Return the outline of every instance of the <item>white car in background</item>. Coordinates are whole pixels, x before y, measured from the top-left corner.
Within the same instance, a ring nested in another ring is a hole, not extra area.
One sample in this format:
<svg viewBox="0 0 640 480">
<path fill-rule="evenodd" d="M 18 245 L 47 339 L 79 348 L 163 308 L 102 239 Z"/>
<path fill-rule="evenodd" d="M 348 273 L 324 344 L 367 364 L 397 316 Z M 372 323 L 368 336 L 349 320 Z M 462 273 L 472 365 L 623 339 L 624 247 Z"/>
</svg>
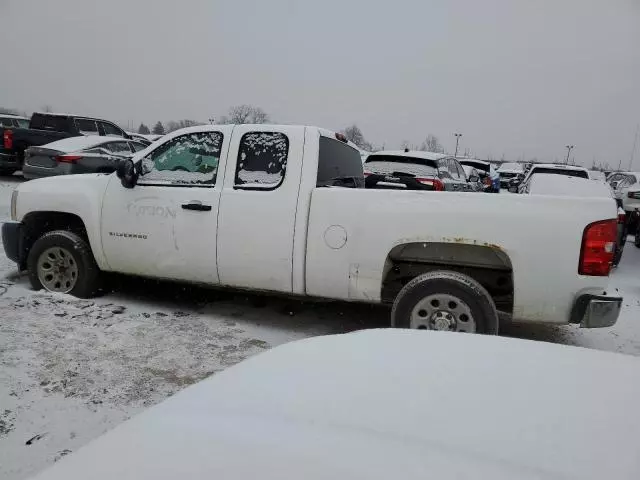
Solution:
<svg viewBox="0 0 640 480">
<path fill-rule="evenodd" d="M 613 261 L 614 266 L 619 263 L 626 242 L 627 232 L 627 225 L 625 211 L 617 205 L 614 193 L 609 184 L 588 179 L 570 176 L 547 174 L 537 174 L 531 178 L 521 193 L 540 195 L 544 195 L 567 196 L 585 198 L 610 198 L 612 203 L 616 204 L 618 211 L 617 234 L 616 249 Z"/>
<path fill-rule="evenodd" d="M 509 188 L 511 180 L 515 179 L 515 178 L 524 176 L 525 171 L 524 166 L 520 163 L 511 162 L 507 162 L 502 164 L 497 170 L 500 178 L 500 184 L 501 188 Z"/>
<path fill-rule="evenodd" d="M 640 213 L 638 213 L 640 209 L 640 172 L 616 172 L 609 175 L 608 182 L 612 187 L 619 205 L 623 208 L 627 216 L 627 226 L 629 234 L 635 234 L 638 229 L 638 224 L 640 217 Z"/>
<path fill-rule="evenodd" d="M 587 179 L 589 179 L 589 171 L 585 168 L 576 166 L 560 164 L 534 164 L 523 180 L 517 188 L 518 192 L 522 193 L 526 191 L 529 183 L 534 176 L 541 174 L 557 175 Z"/>
<path fill-rule="evenodd" d="M 604 172 L 596 170 L 589 170 L 588 174 L 589 174 L 589 179 L 597 181 L 606 182 L 606 176 Z"/>
<path fill-rule="evenodd" d="M 476 335 L 379 329 L 302 340 L 279 346 L 216 374 L 132 418 L 41 472 L 34 480 L 136 480 L 289 479 L 447 480 L 464 478 L 500 480 L 531 479 L 640 479 L 640 417 L 637 404 L 640 394 L 640 359 L 633 356 L 543 342 Z"/>
</svg>

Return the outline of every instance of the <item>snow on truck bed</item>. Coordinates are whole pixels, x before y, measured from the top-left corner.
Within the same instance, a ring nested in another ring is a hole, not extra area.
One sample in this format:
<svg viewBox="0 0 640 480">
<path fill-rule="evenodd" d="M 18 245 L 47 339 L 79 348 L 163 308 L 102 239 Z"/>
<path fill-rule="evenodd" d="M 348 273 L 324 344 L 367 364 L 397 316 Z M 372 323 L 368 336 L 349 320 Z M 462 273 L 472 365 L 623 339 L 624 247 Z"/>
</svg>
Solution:
<svg viewBox="0 0 640 480">
<path fill-rule="evenodd" d="M 402 330 L 371 330 L 351 334 L 303 340 L 281 346 L 245 361 L 182 392 L 120 426 L 38 476 L 38 480 L 68 480 L 134 478 L 138 480 L 282 478 L 318 479 L 322 478 L 411 479 L 485 478 L 489 479 L 548 478 L 601 479 L 640 478 L 640 417 L 637 404 L 640 397 L 640 358 L 565 346 L 490 336 Z"/>
</svg>

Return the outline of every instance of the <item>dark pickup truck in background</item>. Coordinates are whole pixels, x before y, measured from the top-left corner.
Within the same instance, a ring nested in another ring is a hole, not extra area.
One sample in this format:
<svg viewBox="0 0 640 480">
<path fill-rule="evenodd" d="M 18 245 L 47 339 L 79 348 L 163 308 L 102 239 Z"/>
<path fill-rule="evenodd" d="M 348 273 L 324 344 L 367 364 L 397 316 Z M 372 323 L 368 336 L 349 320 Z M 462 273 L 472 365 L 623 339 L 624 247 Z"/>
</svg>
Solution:
<svg viewBox="0 0 640 480">
<path fill-rule="evenodd" d="M 65 114 L 41 113 L 34 113 L 30 120 L 28 128 L 0 128 L 0 175 L 9 175 L 22 168 L 25 150 L 32 146 L 41 146 L 63 138 L 84 135 L 98 135 L 131 138 L 126 132 L 112 122 L 88 117 Z"/>
</svg>

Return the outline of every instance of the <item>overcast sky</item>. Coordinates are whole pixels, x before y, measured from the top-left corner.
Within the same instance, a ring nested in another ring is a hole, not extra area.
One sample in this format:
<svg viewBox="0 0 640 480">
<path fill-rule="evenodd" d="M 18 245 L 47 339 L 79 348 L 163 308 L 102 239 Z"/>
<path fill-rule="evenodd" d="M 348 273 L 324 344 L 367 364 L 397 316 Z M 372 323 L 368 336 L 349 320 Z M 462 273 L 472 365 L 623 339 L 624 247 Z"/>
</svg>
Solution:
<svg viewBox="0 0 640 480">
<path fill-rule="evenodd" d="M 97 116 L 130 125 L 185 118 L 203 121 L 224 114 L 232 104 L 258 104 L 279 122 L 312 124 L 338 130 L 355 121 L 371 143 L 398 149 L 404 139 L 417 145 L 431 132 L 450 150 L 455 146 L 454 132 L 463 132 L 461 151 L 468 147 L 479 157 L 561 159 L 568 143 L 575 144 L 575 161 L 590 165 L 593 159 L 628 165 L 640 116 L 640 0 L 398 0 L 390 1 L 353 0 L 291 1 L 279 0 L 154 0 L 62 0 L 48 1 L 0 0 L 0 105 L 33 112 L 48 104 L 55 110 Z M 633 165 L 640 171 L 640 144 Z"/>
</svg>

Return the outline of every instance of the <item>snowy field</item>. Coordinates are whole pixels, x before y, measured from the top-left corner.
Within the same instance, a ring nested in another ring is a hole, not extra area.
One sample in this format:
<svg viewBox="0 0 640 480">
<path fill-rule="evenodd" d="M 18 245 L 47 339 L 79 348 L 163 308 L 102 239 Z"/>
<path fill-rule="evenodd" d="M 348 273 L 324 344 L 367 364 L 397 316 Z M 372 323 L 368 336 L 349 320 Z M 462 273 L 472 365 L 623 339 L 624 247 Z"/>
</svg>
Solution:
<svg viewBox="0 0 640 480">
<path fill-rule="evenodd" d="M 268 348 L 296 339 L 387 325 L 387 309 L 341 304 L 316 304 L 134 279 L 117 278 L 119 287 L 110 294 L 95 300 L 79 300 L 68 296 L 31 292 L 25 275 L 18 275 L 15 267 L 0 250 L 0 479 L 17 480 L 26 478 L 149 406 L 187 386 Z M 614 329 L 584 330 L 571 326 L 511 326 L 507 334 L 518 337 L 640 355 L 640 251 L 629 242 L 612 282 L 625 296 L 623 313 Z M 11 190 L 22 180 L 17 176 L 0 180 L 0 222 L 8 219 Z"/>
</svg>

